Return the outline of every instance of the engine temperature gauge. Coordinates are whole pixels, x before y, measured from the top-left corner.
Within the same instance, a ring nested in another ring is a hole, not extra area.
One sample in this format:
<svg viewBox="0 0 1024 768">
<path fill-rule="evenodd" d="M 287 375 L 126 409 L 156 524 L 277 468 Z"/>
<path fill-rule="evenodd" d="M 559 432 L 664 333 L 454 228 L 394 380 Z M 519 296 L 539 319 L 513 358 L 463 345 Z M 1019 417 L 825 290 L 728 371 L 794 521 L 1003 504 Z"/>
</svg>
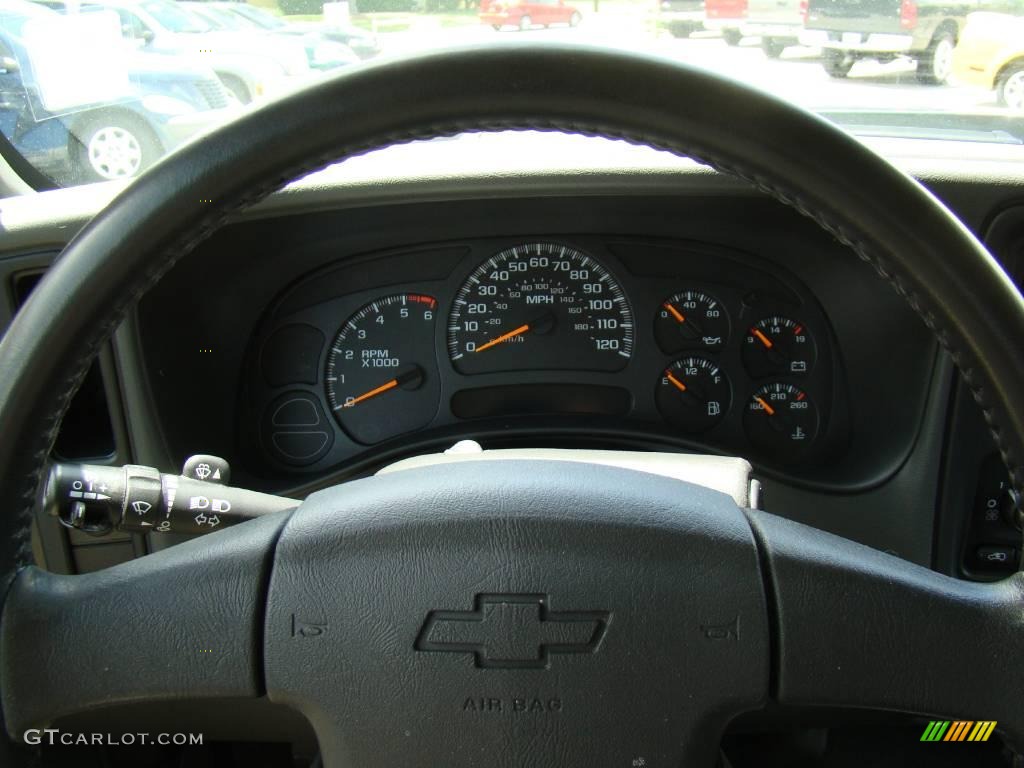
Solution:
<svg viewBox="0 0 1024 768">
<path fill-rule="evenodd" d="M 744 427 L 751 442 L 764 451 L 783 456 L 795 456 L 814 440 L 818 432 L 819 418 L 816 408 L 803 390 L 791 384 L 783 382 L 773 382 L 764 385 L 755 391 L 747 405 L 744 417 Z"/>
<path fill-rule="evenodd" d="M 709 359 L 697 356 L 690 356 L 675 362 L 664 371 L 657 384 L 656 399 L 658 408 L 666 420 L 684 432 L 703 432 L 716 425 L 724 416 L 731 404 L 731 386 L 725 374 Z"/>
</svg>

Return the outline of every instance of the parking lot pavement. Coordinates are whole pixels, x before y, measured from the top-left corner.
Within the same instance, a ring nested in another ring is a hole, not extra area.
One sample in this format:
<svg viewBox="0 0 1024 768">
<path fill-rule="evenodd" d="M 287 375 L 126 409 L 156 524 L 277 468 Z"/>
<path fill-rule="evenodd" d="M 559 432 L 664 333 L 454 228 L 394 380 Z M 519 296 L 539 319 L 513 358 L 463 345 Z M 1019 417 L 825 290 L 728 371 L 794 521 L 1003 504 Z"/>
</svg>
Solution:
<svg viewBox="0 0 1024 768">
<path fill-rule="evenodd" d="M 656 31 L 647 17 L 639 16 L 612 17 L 608 15 L 589 15 L 581 26 L 531 30 L 524 32 L 505 30 L 498 32 L 483 24 L 448 28 L 416 26 L 405 32 L 381 35 L 382 44 L 387 52 L 403 52 L 463 44 L 489 44 L 505 40 L 572 41 L 645 52 L 674 59 L 745 82 L 811 109 L 890 109 L 904 111 L 964 111 L 978 109 L 998 109 L 993 93 L 978 89 L 954 86 L 927 86 L 916 83 L 913 63 L 905 60 L 882 65 L 871 61 L 857 62 L 847 80 L 838 80 L 830 77 L 821 66 L 819 50 L 800 47 L 787 48 L 781 59 L 771 60 L 764 55 L 757 38 L 746 39 L 740 47 L 729 47 L 714 33 L 700 32 L 688 39 L 678 39 Z"/>
</svg>

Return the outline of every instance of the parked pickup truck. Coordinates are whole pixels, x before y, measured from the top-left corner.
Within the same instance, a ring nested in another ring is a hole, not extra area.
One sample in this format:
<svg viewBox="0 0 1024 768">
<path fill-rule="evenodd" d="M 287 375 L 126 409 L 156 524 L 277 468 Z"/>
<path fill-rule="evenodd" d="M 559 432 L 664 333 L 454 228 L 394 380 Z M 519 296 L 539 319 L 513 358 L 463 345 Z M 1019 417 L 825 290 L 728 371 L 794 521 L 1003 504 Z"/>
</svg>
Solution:
<svg viewBox="0 0 1024 768">
<path fill-rule="evenodd" d="M 824 49 L 824 67 L 832 77 L 845 78 L 855 62 L 863 57 L 887 62 L 903 55 L 916 60 L 918 81 L 928 84 L 944 84 L 952 71 L 953 52 L 968 14 L 978 8 L 981 0 L 809 0 L 805 31 L 799 37 L 803 45 L 819 46 Z"/>
<path fill-rule="evenodd" d="M 762 49 L 769 58 L 778 58 L 786 47 L 798 44 L 800 35 L 803 31 L 808 8 L 808 0 L 748 0 L 747 15 L 741 29 L 742 36 L 760 37 Z"/>
<path fill-rule="evenodd" d="M 675 37 L 682 38 L 688 37 L 694 32 L 704 28 L 705 11 L 704 0 L 658 0 L 657 8 L 658 14 L 658 25 Z"/>
<path fill-rule="evenodd" d="M 706 0 L 704 25 L 706 29 L 719 31 L 727 44 L 731 46 L 738 46 L 744 37 L 741 29 L 747 18 L 748 10 L 748 0 Z"/>
</svg>

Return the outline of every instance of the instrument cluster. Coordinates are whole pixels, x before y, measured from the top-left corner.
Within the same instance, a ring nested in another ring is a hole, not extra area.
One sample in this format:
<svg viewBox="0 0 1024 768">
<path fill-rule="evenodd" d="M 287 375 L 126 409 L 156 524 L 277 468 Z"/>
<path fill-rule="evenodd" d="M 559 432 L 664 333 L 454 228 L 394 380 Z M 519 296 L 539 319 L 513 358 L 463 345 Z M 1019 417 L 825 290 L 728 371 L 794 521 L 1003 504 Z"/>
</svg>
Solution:
<svg viewBox="0 0 1024 768">
<path fill-rule="evenodd" d="M 264 458 L 278 468 L 298 472 L 318 471 L 366 454 L 392 454 L 425 444 L 469 437 L 492 443 L 534 437 L 545 444 L 564 441 L 706 450 L 744 455 L 764 465 L 785 467 L 818 460 L 843 446 L 833 335 L 824 312 L 795 276 L 758 257 L 703 244 L 622 238 L 546 237 L 519 241 L 489 240 L 352 258 L 293 287 L 271 311 L 255 339 L 249 405 Z M 329 285 L 343 286 L 352 269 L 359 270 L 363 290 L 322 298 Z M 405 283 L 406 272 L 416 272 L 422 279 Z"/>
</svg>

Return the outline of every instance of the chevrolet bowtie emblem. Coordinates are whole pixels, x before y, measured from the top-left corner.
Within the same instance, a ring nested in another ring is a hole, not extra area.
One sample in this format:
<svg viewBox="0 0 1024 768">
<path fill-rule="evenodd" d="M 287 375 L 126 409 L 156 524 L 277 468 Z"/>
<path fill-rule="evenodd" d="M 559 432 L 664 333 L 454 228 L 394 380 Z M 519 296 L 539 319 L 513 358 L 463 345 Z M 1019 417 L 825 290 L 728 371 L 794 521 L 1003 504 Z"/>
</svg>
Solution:
<svg viewBox="0 0 1024 768">
<path fill-rule="evenodd" d="M 415 644 L 417 651 L 473 654 L 476 666 L 482 668 L 547 668 L 552 654 L 591 654 L 597 652 L 607 630 L 611 613 L 606 611 L 550 611 L 548 595 L 538 594 L 482 594 L 476 596 L 473 611 L 434 610 L 428 614 Z"/>
</svg>

